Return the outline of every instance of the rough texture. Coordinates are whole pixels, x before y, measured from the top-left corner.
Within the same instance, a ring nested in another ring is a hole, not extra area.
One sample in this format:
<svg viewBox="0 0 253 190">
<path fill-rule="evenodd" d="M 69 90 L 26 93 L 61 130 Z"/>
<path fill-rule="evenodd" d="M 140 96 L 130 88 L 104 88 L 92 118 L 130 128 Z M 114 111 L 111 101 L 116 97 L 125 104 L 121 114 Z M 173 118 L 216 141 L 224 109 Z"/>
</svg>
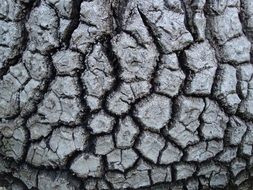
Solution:
<svg viewBox="0 0 253 190">
<path fill-rule="evenodd" d="M 215 189 L 234 190 L 253 190 L 253 36 L 253 0 L 0 0 L 0 190 L 93 190 L 128 189 L 151 190 L 208 190 Z"/>
</svg>

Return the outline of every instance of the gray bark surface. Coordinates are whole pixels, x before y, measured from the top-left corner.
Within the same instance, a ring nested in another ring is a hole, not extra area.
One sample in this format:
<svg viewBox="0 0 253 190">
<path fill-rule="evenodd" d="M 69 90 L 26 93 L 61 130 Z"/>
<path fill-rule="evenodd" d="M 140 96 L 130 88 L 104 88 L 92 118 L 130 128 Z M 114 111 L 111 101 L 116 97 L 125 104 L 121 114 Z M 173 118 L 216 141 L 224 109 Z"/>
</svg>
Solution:
<svg viewBox="0 0 253 190">
<path fill-rule="evenodd" d="M 124 189 L 185 190 L 234 189 L 253 190 L 253 35 L 253 0 L 247 0 L 13 0 L 0 0 L 0 190 L 89 190 Z"/>
</svg>

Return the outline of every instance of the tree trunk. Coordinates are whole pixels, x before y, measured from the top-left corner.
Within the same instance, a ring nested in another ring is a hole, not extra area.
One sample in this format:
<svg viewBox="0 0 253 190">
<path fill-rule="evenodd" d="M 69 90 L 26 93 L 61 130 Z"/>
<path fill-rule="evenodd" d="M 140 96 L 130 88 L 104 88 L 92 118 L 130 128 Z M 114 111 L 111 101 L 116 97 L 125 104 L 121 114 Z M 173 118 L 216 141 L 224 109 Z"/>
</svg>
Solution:
<svg viewBox="0 0 253 190">
<path fill-rule="evenodd" d="M 0 185 L 0 189 L 66 190 L 121 189 L 185 189 L 189 190 L 208 189 L 253 189 L 253 50 L 253 0 L 190 0 L 0 0 Z"/>
</svg>

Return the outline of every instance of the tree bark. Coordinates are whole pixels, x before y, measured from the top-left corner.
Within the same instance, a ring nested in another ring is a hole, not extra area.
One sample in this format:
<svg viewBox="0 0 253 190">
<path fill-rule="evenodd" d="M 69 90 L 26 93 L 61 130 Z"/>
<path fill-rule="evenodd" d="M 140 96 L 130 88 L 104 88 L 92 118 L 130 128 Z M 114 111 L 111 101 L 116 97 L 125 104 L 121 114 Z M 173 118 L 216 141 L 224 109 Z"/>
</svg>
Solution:
<svg viewBox="0 0 253 190">
<path fill-rule="evenodd" d="M 214 189 L 253 189 L 253 94 L 253 4 L 251 0 L 32 0 L 0 0 L 0 185 L 0 189 L 62 190 L 125 189 L 185 189 L 189 190 Z"/>
</svg>

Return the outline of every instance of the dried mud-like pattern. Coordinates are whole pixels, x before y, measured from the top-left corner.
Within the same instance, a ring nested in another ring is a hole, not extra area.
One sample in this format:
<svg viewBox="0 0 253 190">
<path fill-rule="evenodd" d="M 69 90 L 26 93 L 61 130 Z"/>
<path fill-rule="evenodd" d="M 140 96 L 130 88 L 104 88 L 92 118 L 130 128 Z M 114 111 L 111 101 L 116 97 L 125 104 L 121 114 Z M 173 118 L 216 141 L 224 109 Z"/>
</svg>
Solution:
<svg viewBox="0 0 253 190">
<path fill-rule="evenodd" d="M 227 189 L 253 190 L 253 36 L 253 0 L 18 0 L 0 0 L 0 190 L 80 190 L 133 189 L 196 190 Z"/>
</svg>

